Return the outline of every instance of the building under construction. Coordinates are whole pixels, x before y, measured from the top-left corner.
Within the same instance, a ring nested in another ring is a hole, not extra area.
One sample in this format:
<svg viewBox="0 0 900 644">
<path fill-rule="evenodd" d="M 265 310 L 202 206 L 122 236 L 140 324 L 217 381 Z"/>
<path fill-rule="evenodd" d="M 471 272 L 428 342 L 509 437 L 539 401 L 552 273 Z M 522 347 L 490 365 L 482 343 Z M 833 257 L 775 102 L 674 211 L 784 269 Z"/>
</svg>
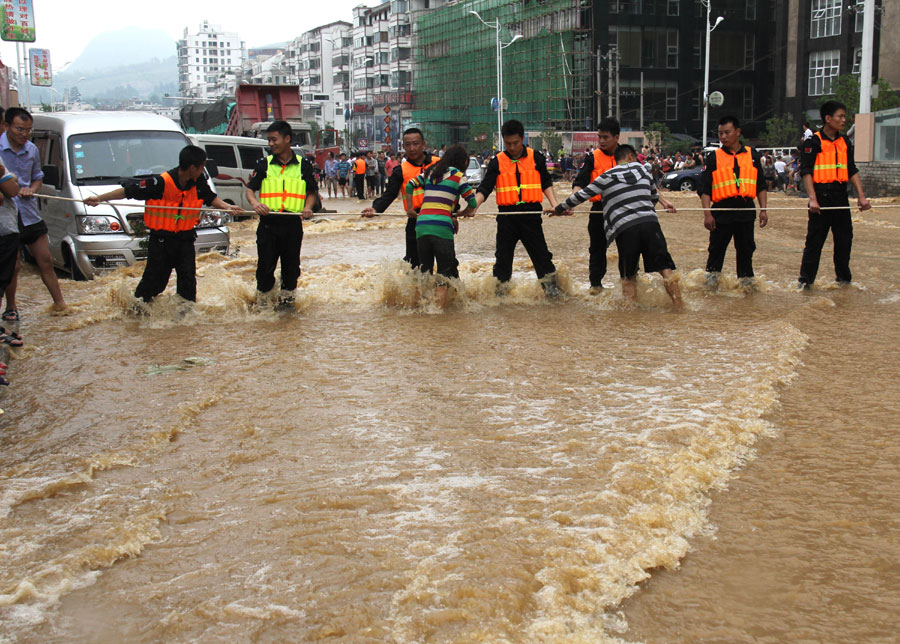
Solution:
<svg viewBox="0 0 900 644">
<path fill-rule="evenodd" d="M 462 0 L 423 14 L 417 21 L 416 70 L 415 82 L 416 106 L 412 116 L 433 143 L 483 140 L 489 148 L 498 122 L 490 101 L 497 95 L 496 70 L 496 30 L 480 21 L 473 10 L 488 24 L 499 21 L 502 44 L 522 36 L 503 49 L 503 95 L 509 104 L 504 117 L 520 119 L 531 132 L 593 130 L 599 118 L 609 115 L 619 118 L 624 128 L 636 130 L 653 122 L 665 123 L 673 133 L 701 138 L 706 5 L 700 0 Z M 711 133 L 720 115 L 733 113 L 743 121 L 745 134 L 753 136 L 774 113 L 774 61 L 779 58 L 772 3 L 755 0 L 713 0 L 712 19 L 724 18 L 711 37 L 710 90 L 724 93 L 724 106 L 710 109 Z"/>
</svg>

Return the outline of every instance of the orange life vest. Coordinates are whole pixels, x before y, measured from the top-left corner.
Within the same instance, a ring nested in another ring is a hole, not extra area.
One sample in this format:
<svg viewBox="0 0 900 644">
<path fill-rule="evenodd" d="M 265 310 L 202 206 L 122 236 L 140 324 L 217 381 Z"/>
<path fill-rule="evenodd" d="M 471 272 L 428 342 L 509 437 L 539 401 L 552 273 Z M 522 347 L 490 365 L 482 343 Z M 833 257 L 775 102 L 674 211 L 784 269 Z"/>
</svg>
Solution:
<svg viewBox="0 0 900 644">
<path fill-rule="evenodd" d="M 599 148 L 593 151 L 593 168 L 590 179 L 591 182 L 606 171 L 616 166 L 616 162 L 613 155 L 608 155 Z M 591 198 L 590 201 L 595 202 L 599 202 L 603 199 L 601 194 Z"/>
<path fill-rule="evenodd" d="M 415 178 L 437 162 L 437 157 L 431 157 L 432 160 L 427 164 L 420 166 L 415 165 L 405 159 L 401 165 L 403 180 L 401 190 L 404 206 L 408 209 L 407 197 L 405 191 L 405 189 L 410 180 Z M 424 201 L 424 189 L 421 187 L 416 187 L 413 192 L 412 197 L 412 209 L 418 212 Z"/>
<path fill-rule="evenodd" d="M 542 203 L 544 197 L 541 185 L 541 177 L 535 166 L 534 157 L 534 151 L 530 148 L 526 148 L 526 155 L 513 162 L 505 151 L 497 154 L 499 173 L 496 182 L 496 202 L 498 206 L 507 206 L 522 203 Z"/>
<path fill-rule="evenodd" d="M 821 141 L 821 150 L 814 161 L 813 179 L 814 183 L 848 182 L 848 150 L 845 138 L 839 135 L 837 139 L 832 141 L 822 136 L 821 131 L 815 133 Z"/>
<path fill-rule="evenodd" d="M 198 197 L 196 185 L 188 190 L 182 190 L 177 187 L 173 178 L 167 171 L 161 175 L 165 184 L 163 196 L 159 199 L 147 199 L 144 215 L 144 225 L 151 230 L 161 230 L 175 232 L 190 230 L 194 228 L 198 222 L 203 201 Z M 154 208 L 154 206 L 164 206 L 167 208 Z"/>
<path fill-rule="evenodd" d="M 365 174 L 366 170 L 366 160 L 362 158 L 359 158 L 354 162 L 355 174 L 360 175 Z"/>
<path fill-rule="evenodd" d="M 757 194 L 757 170 L 753 162 L 752 153 L 750 147 L 745 147 L 744 152 L 732 155 L 721 148 L 716 149 L 716 169 L 712 174 L 712 201 L 717 202 L 734 197 L 755 198 Z M 738 176 L 735 176 L 734 169 L 735 160 L 738 166 Z"/>
</svg>

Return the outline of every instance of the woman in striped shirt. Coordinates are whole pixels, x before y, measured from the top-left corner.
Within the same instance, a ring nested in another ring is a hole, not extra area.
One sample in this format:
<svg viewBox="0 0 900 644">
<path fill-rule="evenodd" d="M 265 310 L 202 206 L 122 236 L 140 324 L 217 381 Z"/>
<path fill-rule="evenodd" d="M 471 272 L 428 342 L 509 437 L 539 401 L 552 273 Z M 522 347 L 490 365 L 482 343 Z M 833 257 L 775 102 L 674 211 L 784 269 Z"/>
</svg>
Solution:
<svg viewBox="0 0 900 644">
<path fill-rule="evenodd" d="M 441 159 L 424 173 L 409 181 L 405 188 L 407 204 L 413 204 L 413 195 L 424 193 L 424 199 L 418 214 L 411 207 L 407 211 L 407 216 L 416 217 L 416 229 L 417 247 L 422 271 L 431 273 L 436 260 L 438 274 L 446 278 L 459 278 L 458 263 L 455 256 L 454 235 L 458 230 L 458 216 L 472 216 L 477 205 L 474 189 L 469 186 L 465 179 L 464 169 L 468 166 L 469 158 L 467 150 L 462 145 L 453 145 L 445 153 Z M 436 303 L 443 309 L 446 305 L 448 284 L 446 280 L 439 279 L 435 292 Z M 466 207 L 457 213 L 460 200 L 466 201 Z"/>
</svg>

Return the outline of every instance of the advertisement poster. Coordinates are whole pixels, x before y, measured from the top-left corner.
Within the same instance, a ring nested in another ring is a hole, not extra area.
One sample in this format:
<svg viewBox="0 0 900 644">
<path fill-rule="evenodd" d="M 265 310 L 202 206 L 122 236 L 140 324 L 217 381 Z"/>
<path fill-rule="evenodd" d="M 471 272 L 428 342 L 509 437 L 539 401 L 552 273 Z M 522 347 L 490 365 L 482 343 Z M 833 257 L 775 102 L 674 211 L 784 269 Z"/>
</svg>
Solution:
<svg viewBox="0 0 900 644">
<path fill-rule="evenodd" d="M 31 85 L 36 86 L 48 87 L 52 86 L 52 72 L 50 64 L 50 53 L 48 49 L 29 48 L 28 52 L 29 56 L 29 62 Z"/>
<path fill-rule="evenodd" d="M 35 29 L 33 5 L 32 0 L 3 0 L 4 7 L 2 24 L 0 24 L 0 38 L 6 41 L 35 42 Z"/>
</svg>

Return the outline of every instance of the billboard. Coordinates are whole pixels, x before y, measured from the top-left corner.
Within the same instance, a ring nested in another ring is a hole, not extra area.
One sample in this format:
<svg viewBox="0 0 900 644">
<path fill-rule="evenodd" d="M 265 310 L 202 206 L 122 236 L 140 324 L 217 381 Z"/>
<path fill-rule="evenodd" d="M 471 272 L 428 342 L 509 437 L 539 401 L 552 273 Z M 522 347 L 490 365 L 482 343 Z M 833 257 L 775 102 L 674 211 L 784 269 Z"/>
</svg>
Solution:
<svg viewBox="0 0 900 644">
<path fill-rule="evenodd" d="M 0 24 L 0 38 L 6 41 L 35 42 L 35 29 L 33 5 L 32 0 L 3 0 L 3 20 Z"/>
<path fill-rule="evenodd" d="M 50 53 L 48 49 L 29 48 L 28 52 L 29 56 L 29 64 L 31 85 L 36 86 L 48 87 L 52 86 L 52 72 L 50 64 Z"/>
</svg>

